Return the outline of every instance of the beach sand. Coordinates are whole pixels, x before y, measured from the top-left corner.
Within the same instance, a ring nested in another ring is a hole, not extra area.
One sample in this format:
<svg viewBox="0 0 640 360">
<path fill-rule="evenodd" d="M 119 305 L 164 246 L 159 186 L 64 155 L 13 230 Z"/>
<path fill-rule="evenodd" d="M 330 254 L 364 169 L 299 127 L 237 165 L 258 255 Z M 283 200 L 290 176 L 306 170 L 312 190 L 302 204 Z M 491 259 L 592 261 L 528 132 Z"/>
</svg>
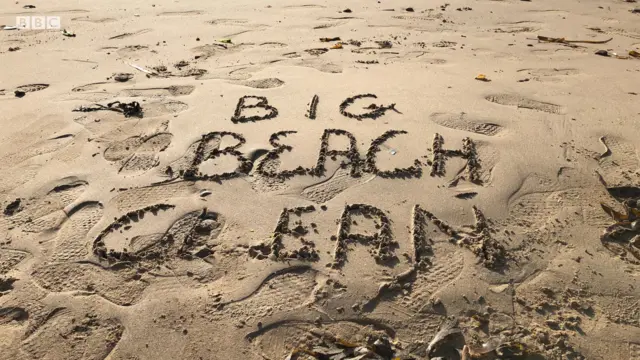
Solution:
<svg viewBox="0 0 640 360">
<path fill-rule="evenodd" d="M 465 343 L 473 358 L 568 359 L 640 359 L 640 225 L 636 223 L 639 176 L 640 59 L 628 54 L 640 50 L 640 4 L 619 0 L 550 0 L 350 1 L 145 1 L 25 0 L 0 4 L 0 23 L 13 27 L 18 16 L 59 16 L 61 29 L 0 29 L 0 297 L 0 359 L 429 359 L 462 359 Z"/>
</svg>

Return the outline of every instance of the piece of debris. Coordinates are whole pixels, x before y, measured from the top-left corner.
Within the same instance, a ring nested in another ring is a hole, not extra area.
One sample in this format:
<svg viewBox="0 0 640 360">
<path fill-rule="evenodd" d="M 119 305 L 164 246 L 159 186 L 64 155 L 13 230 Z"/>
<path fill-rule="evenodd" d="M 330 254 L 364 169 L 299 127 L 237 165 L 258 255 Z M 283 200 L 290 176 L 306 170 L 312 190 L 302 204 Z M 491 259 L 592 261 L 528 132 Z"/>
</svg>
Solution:
<svg viewBox="0 0 640 360">
<path fill-rule="evenodd" d="M 318 56 L 325 53 L 329 51 L 329 49 L 325 48 L 317 48 L 313 49 L 308 49 L 304 51 L 314 56 Z"/>
<path fill-rule="evenodd" d="M 631 50 L 630 52 L 629 50 L 629 55 L 635 58 L 639 58 L 640 60 L 640 52 L 634 51 L 636 50 Z"/>
<path fill-rule="evenodd" d="M 76 37 L 76 34 L 72 32 L 68 31 L 65 29 L 62 30 L 62 35 L 68 37 Z"/>
<path fill-rule="evenodd" d="M 26 94 L 26 92 L 19 90 L 15 90 L 14 93 L 15 97 L 21 98 L 25 96 Z"/>
<path fill-rule="evenodd" d="M 328 42 L 339 41 L 341 40 L 340 37 L 332 37 L 330 38 L 328 37 L 318 39 L 322 42 Z"/>
<path fill-rule="evenodd" d="M 92 106 L 81 106 L 73 110 L 75 112 L 92 112 L 105 110 L 119 112 L 125 115 L 125 117 L 142 117 L 143 113 L 142 108 L 139 103 L 135 101 L 128 103 L 123 103 L 119 101 L 115 101 L 107 104 L 106 106 L 100 104 L 96 104 Z"/>
<path fill-rule="evenodd" d="M 315 119 L 317 114 L 317 108 L 319 100 L 319 99 L 318 95 L 314 95 L 311 102 L 310 102 L 308 110 L 305 116 L 310 119 Z"/>
<path fill-rule="evenodd" d="M 352 10 L 348 8 L 342 11 L 345 13 L 352 13 Z"/>
<path fill-rule="evenodd" d="M 481 81 L 485 82 L 489 82 L 492 81 L 485 76 L 487 75 L 482 74 L 480 74 L 476 76 L 475 79 Z"/>
<path fill-rule="evenodd" d="M 610 56 L 609 52 L 606 50 L 599 50 L 594 54 L 598 55 L 608 57 Z"/>
<path fill-rule="evenodd" d="M 6 24 L 3 28 L 3 30 L 17 30 L 20 28 L 13 26 L 6 26 Z"/>
<path fill-rule="evenodd" d="M 613 38 L 606 40 L 597 41 L 593 40 L 567 40 L 564 38 L 555 38 L 543 36 L 538 36 L 537 39 L 541 42 L 561 43 L 566 44 L 582 43 L 597 44 L 604 44 L 610 42 Z"/>
<path fill-rule="evenodd" d="M 455 197 L 457 198 L 466 200 L 471 199 L 478 195 L 478 193 L 476 192 L 464 192 L 462 193 L 456 194 Z"/>
<path fill-rule="evenodd" d="M 135 64 L 133 64 L 129 63 L 128 65 L 138 70 L 147 74 L 154 75 L 156 75 L 156 73 L 146 69 L 142 67 Z"/>
<path fill-rule="evenodd" d="M 20 47 L 9 47 L 8 50 L 10 52 L 12 52 L 20 50 Z"/>
<path fill-rule="evenodd" d="M 130 73 L 117 73 L 113 75 L 113 79 L 116 81 L 120 82 L 124 82 L 128 81 L 133 78 L 134 75 Z"/>
<path fill-rule="evenodd" d="M 624 214 L 601 202 L 602 209 L 616 222 L 612 225 L 605 229 L 601 238 L 602 245 L 610 251 L 631 263 L 636 264 L 640 264 L 640 188 L 634 187 L 608 187 L 601 175 L 597 173 L 600 181 L 606 188 L 610 195 L 620 202 L 624 210 Z"/>
<path fill-rule="evenodd" d="M 173 66 L 180 70 L 184 67 L 185 67 L 189 66 L 189 62 L 185 61 L 186 60 L 182 60 L 180 61 Z"/>
<path fill-rule="evenodd" d="M 338 43 L 334 45 L 329 49 L 343 49 L 343 47 L 342 43 Z"/>
<path fill-rule="evenodd" d="M 403 357 L 402 349 L 398 345 L 396 340 L 391 338 L 383 331 L 371 330 L 364 334 L 360 340 L 355 341 L 350 339 L 346 339 L 341 337 L 321 328 L 310 330 L 309 339 L 313 339 L 314 344 L 306 343 L 293 348 L 290 353 L 285 359 L 288 360 L 300 359 L 353 360 L 376 359 L 409 359 L 414 357 Z"/>
<path fill-rule="evenodd" d="M 461 329 L 458 327 L 458 323 L 457 319 L 453 318 L 449 318 L 444 321 L 439 330 L 433 338 L 429 343 L 427 347 L 426 353 L 428 357 L 434 349 L 444 340 L 449 336 L 457 333 L 461 333 Z"/>
<path fill-rule="evenodd" d="M 23 8 L 26 9 L 34 9 L 37 7 L 34 5 L 24 5 Z"/>
<path fill-rule="evenodd" d="M 630 10 L 630 12 L 636 14 L 640 14 L 640 8 L 637 8 Z"/>
<path fill-rule="evenodd" d="M 405 9 L 407 12 L 414 12 L 414 9 L 411 7 L 409 7 Z"/>
<path fill-rule="evenodd" d="M 376 41 L 376 42 L 379 46 L 380 49 L 383 49 L 392 48 L 392 43 L 390 41 L 386 40 L 382 41 Z"/>
<path fill-rule="evenodd" d="M 456 42 L 448 41 L 441 40 L 441 41 L 434 43 L 433 44 L 434 47 L 444 48 L 447 47 L 454 47 L 458 44 Z"/>
<path fill-rule="evenodd" d="M 498 338 L 491 338 L 486 342 L 479 346 L 469 346 L 465 345 L 468 349 L 470 357 L 474 359 L 483 357 L 484 355 L 492 352 L 501 347 L 505 343 L 504 339 Z"/>
<path fill-rule="evenodd" d="M 223 38 L 225 39 L 219 39 L 218 42 L 228 44 L 232 44 L 232 40 L 228 38 Z"/>
<path fill-rule="evenodd" d="M 15 214 L 21 210 L 21 203 L 22 199 L 18 198 L 17 199 L 13 201 L 6 206 L 4 210 L 4 215 L 9 216 L 11 216 Z"/>
<path fill-rule="evenodd" d="M 167 67 L 163 65 L 159 65 L 152 68 L 156 73 L 163 73 L 168 71 Z"/>
</svg>

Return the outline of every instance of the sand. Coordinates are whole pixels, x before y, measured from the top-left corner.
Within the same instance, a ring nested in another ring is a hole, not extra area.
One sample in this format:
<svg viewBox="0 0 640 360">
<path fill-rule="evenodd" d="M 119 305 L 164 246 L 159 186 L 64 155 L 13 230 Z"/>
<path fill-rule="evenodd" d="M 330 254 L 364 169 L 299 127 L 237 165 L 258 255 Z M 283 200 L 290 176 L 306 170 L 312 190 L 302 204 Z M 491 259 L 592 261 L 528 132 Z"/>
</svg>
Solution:
<svg viewBox="0 0 640 360">
<path fill-rule="evenodd" d="M 16 16 L 59 16 L 63 29 L 0 29 L 0 305 L 0 359 L 459 359 L 464 358 L 579 359 L 640 359 L 640 226 L 636 223 L 639 175 L 640 60 L 628 54 L 640 50 L 640 4 L 619 0 L 553 0 L 360 1 L 132 1 L 3 1 L 0 24 L 14 25 Z M 441 328 L 446 336 L 428 346 Z"/>
</svg>

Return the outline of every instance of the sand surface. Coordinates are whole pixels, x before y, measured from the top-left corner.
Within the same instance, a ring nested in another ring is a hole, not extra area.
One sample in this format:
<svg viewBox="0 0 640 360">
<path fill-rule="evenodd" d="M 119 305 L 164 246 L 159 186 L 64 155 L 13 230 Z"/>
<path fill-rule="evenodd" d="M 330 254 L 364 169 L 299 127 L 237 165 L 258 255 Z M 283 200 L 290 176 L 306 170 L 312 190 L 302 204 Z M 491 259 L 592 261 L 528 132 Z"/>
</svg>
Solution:
<svg viewBox="0 0 640 360">
<path fill-rule="evenodd" d="M 640 228 L 639 217 L 640 59 L 628 54 L 640 49 L 640 3 L 619 0 L 537 0 L 361 1 L 305 0 L 167 1 L 7 0 L 0 3 L 0 24 L 13 26 L 16 16 L 59 16 L 67 35 L 59 30 L 0 30 L 0 359 L 445 359 L 480 358 L 640 360 Z M 428 346 L 439 329 L 450 330 L 444 339 Z M 538 35 L 561 40 L 540 42 Z"/>
</svg>

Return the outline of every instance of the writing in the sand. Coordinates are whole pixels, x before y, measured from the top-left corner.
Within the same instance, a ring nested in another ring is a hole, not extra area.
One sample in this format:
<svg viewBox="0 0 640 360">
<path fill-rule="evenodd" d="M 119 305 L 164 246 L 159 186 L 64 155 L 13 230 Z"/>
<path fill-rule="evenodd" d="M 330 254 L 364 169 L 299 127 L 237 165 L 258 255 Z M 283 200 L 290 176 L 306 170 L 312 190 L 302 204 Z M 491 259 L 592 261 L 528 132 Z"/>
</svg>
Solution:
<svg viewBox="0 0 640 360">
<path fill-rule="evenodd" d="M 390 219 L 383 210 L 369 204 L 346 204 L 337 222 L 337 234 L 329 239 L 335 243 L 331 262 L 326 265 L 339 269 L 347 262 L 348 245 L 360 244 L 368 247 L 370 254 L 378 264 L 391 264 L 397 262 L 396 250 L 399 246 L 393 235 Z M 183 243 L 176 243 L 170 235 L 156 246 L 146 247 L 130 253 L 125 249 L 121 251 L 110 248 L 105 240 L 108 235 L 131 227 L 130 223 L 138 221 L 148 213 L 156 214 L 175 208 L 173 204 L 156 204 L 124 214 L 104 229 L 93 241 L 93 251 L 96 256 L 107 261 L 142 261 L 159 258 L 164 254 L 174 251 L 186 258 L 199 257 L 207 257 L 213 253 L 208 248 L 199 246 L 196 235 L 190 234 Z M 317 232 L 315 223 L 305 224 L 299 220 L 292 221 L 292 216 L 300 217 L 304 214 L 311 214 L 317 211 L 315 206 L 310 205 L 282 210 L 269 240 L 248 248 L 249 256 L 256 259 L 316 261 L 321 259 L 315 243 L 304 238 L 313 230 Z M 417 265 L 428 263 L 432 250 L 431 246 L 434 232 L 444 234 L 454 239 L 460 235 L 445 223 L 419 205 L 415 205 L 412 210 L 410 237 L 413 250 L 411 256 Z M 192 219 L 202 224 L 193 228 L 203 233 L 211 230 L 211 224 L 220 216 L 204 208 L 198 215 L 194 212 L 187 215 Z M 376 230 L 372 232 L 358 232 L 354 227 L 359 216 L 373 221 Z M 285 237 L 295 237 L 303 244 L 295 250 L 285 245 Z M 482 216 L 479 210 L 474 207 L 474 212 Z M 321 210 L 328 210 L 323 204 Z M 210 224 L 205 227 L 204 222 Z"/>
<path fill-rule="evenodd" d="M 166 169 L 167 175 L 172 179 L 180 178 L 190 181 L 215 181 L 220 182 L 246 176 L 251 172 L 262 177 L 283 180 L 299 176 L 323 177 L 327 174 L 327 160 L 340 161 L 340 167 L 353 177 L 359 177 L 366 174 L 387 178 L 420 178 L 426 166 L 431 177 L 445 175 L 447 161 L 452 158 L 463 159 L 464 168 L 458 170 L 452 186 L 461 179 L 480 184 L 480 165 L 475 144 L 470 138 L 464 138 L 458 148 L 445 149 L 443 136 L 435 133 L 429 150 L 430 154 L 413 160 L 411 166 L 384 170 L 378 167 L 378 156 L 387 141 L 398 136 L 405 136 L 409 133 L 404 130 L 387 130 L 371 140 L 364 156 L 359 150 L 357 138 L 348 130 L 329 128 L 322 132 L 316 161 L 312 167 L 297 166 L 293 169 L 281 169 L 281 158 L 284 153 L 295 151 L 294 147 L 286 143 L 286 138 L 297 134 L 296 130 L 285 130 L 272 133 L 269 138 L 270 149 L 263 150 L 258 156 L 244 153 L 240 149 L 247 141 L 241 133 L 228 131 L 216 131 L 205 134 L 191 146 L 187 161 L 179 161 Z M 360 244 L 367 247 L 372 257 L 380 264 L 398 261 L 395 253 L 398 243 L 392 234 L 391 221 L 383 210 L 369 204 L 347 204 L 337 222 L 337 235 L 330 237 L 335 243 L 330 267 L 341 268 L 347 259 L 347 252 L 349 244 Z M 258 259 L 317 261 L 320 256 L 313 242 L 304 238 L 311 230 L 299 220 L 292 221 L 292 217 L 317 212 L 316 207 L 312 205 L 282 210 L 270 240 L 248 248 L 251 257 Z M 417 204 L 412 210 L 411 229 L 412 257 L 416 264 L 427 261 L 430 255 L 432 230 L 454 238 L 458 235 L 453 229 Z M 123 227 L 146 212 L 156 213 L 175 207 L 169 204 L 156 204 L 124 215 L 104 230 L 94 242 L 94 253 L 100 257 L 107 259 L 132 260 L 144 255 L 110 250 L 104 240 L 108 234 Z M 244 96 L 239 101 L 231 119 L 235 124 L 272 119 L 278 116 L 278 110 L 270 105 L 266 97 Z M 340 104 L 339 110 L 344 117 L 358 119 L 374 119 L 395 108 L 395 104 L 387 105 L 369 105 L 364 113 L 351 112 L 352 105 L 357 99 L 377 98 L 372 94 L 364 94 L 348 98 Z M 227 156 L 236 163 L 235 170 L 215 173 L 205 165 L 207 161 Z M 355 226 L 358 215 L 374 221 L 375 231 L 359 231 Z M 310 103 L 307 116 L 315 119 L 319 99 L 315 95 Z M 303 245 L 285 245 L 285 237 L 297 237 Z M 186 254 L 194 247 L 191 243 L 181 247 L 180 251 Z M 192 256 L 208 256 L 208 251 L 198 251 Z M 347 144 L 340 149 L 335 147 L 336 141 Z M 209 213 L 205 208 L 200 216 L 203 220 Z M 474 208 L 477 219 L 483 217 L 481 212 Z M 317 232 L 316 225 L 311 223 L 312 231 Z M 436 226 L 428 231 L 428 226 Z"/>
<path fill-rule="evenodd" d="M 469 138 L 463 139 L 460 149 L 444 149 L 444 137 L 436 133 L 433 139 L 431 153 L 424 162 L 419 159 L 415 159 L 412 166 L 382 171 L 377 165 L 377 156 L 385 142 L 394 137 L 409 134 L 403 130 L 389 130 L 372 140 L 364 157 L 360 154 L 355 136 L 346 130 L 338 129 L 325 129 L 321 136 L 319 149 L 315 166 L 309 167 L 300 166 L 291 170 L 283 170 L 274 165 L 283 153 L 294 151 L 294 147 L 282 143 L 283 138 L 298 133 L 294 130 L 287 130 L 274 133 L 269 137 L 269 143 L 273 147 L 254 163 L 238 149 L 247 141 L 242 134 L 228 131 L 213 132 L 205 134 L 197 141 L 191 161 L 175 167 L 168 167 L 165 172 L 171 177 L 178 177 L 192 181 L 201 180 L 222 181 L 246 176 L 253 168 L 259 176 L 283 180 L 303 175 L 314 176 L 325 176 L 327 158 L 334 160 L 341 159 L 340 167 L 349 168 L 351 176 L 358 177 L 366 173 L 386 178 L 418 178 L 422 176 L 424 166 L 428 167 L 431 176 L 441 176 L 445 174 L 447 160 L 455 157 L 463 159 L 466 163 L 463 170 L 459 172 L 458 179 L 464 178 L 473 183 L 481 183 L 479 173 L 480 165 L 474 142 Z M 206 160 L 219 158 L 224 156 L 233 157 L 238 164 L 234 171 L 212 174 L 201 171 L 201 166 Z M 331 148 L 329 139 L 333 137 L 343 137 L 348 142 L 348 148 L 339 150 Z M 225 138 L 234 143 L 223 148 L 217 147 Z"/>
<path fill-rule="evenodd" d="M 283 142 L 285 137 L 297 134 L 297 130 L 284 130 L 271 134 L 269 141 L 272 148 L 257 160 L 251 160 L 239 150 L 246 141 L 245 137 L 238 132 L 223 131 L 211 132 L 203 135 L 191 149 L 195 149 L 191 161 L 180 166 L 170 166 L 165 171 L 171 178 L 180 177 L 186 180 L 210 180 L 219 182 L 247 175 L 253 169 L 260 176 L 282 180 L 304 175 L 321 177 L 325 175 L 327 158 L 334 160 L 341 159 L 341 167 L 345 168 L 349 167 L 351 176 L 358 177 L 366 173 L 386 178 L 418 178 L 422 176 L 424 166 L 428 167 L 431 176 L 444 176 L 447 159 L 460 158 L 466 161 L 464 169 L 459 173 L 458 180 L 463 177 L 474 183 L 480 183 L 479 162 L 474 142 L 469 138 L 464 138 L 458 149 L 444 149 L 444 137 L 436 133 L 432 142 L 431 154 L 423 156 L 427 160 L 414 159 L 411 166 L 389 170 L 381 170 L 377 164 L 377 155 L 388 139 L 409 134 L 404 130 L 388 130 L 372 140 L 364 156 L 359 152 L 356 137 L 348 131 L 341 129 L 325 129 L 320 138 L 320 145 L 315 166 L 309 167 L 299 166 L 291 170 L 278 169 L 279 166 L 274 166 L 285 152 L 294 152 L 294 147 Z M 255 96 L 245 96 L 240 98 L 231 120 L 235 123 L 245 123 L 275 118 L 279 111 L 271 105 L 265 97 Z M 374 119 L 381 116 L 388 110 L 395 110 L 395 104 L 387 105 L 371 105 L 365 108 L 366 112 L 357 114 L 350 112 L 351 105 L 358 99 L 377 99 L 375 94 L 363 94 L 347 98 L 339 106 L 340 113 L 348 118 L 363 119 Z M 233 157 L 238 164 L 234 171 L 212 174 L 200 170 L 205 161 L 223 157 Z M 310 118 L 315 118 L 319 99 L 316 94 L 311 101 L 307 115 Z M 347 149 L 335 149 L 330 146 L 330 139 L 337 140 L 340 137 L 348 144 Z M 234 143 L 223 148 L 218 147 L 223 138 Z"/>
<path fill-rule="evenodd" d="M 337 228 L 337 236 L 332 236 L 331 240 L 335 242 L 333 254 L 333 262 L 327 265 L 338 269 L 343 266 L 347 259 L 347 245 L 352 244 L 361 244 L 369 247 L 370 254 L 378 263 L 386 264 L 398 261 L 395 253 L 398 243 L 394 238 L 391 227 L 391 221 L 382 209 L 367 204 L 348 204 L 344 208 L 339 220 Z M 300 220 L 292 224 L 290 217 L 294 214 L 298 216 L 302 214 L 316 212 L 314 205 L 289 209 L 285 208 L 281 213 L 273 233 L 269 241 L 253 246 L 249 250 L 249 255 L 254 258 L 259 259 L 285 260 L 292 259 L 311 261 L 319 260 L 319 255 L 313 242 L 304 240 L 304 236 L 310 232 L 309 226 L 304 226 Z M 441 232 L 449 236 L 456 236 L 455 231 L 419 205 L 415 205 L 412 212 L 411 229 L 411 242 L 413 246 L 413 252 L 412 256 L 416 264 L 427 261 L 432 252 L 430 239 L 427 230 L 430 222 Z M 352 229 L 356 216 L 362 216 L 371 220 L 375 223 L 376 232 L 372 234 L 358 233 Z M 287 249 L 284 244 L 284 236 L 292 236 L 301 239 L 302 246 L 296 249 Z M 317 225 L 311 223 L 312 229 Z"/>
<path fill-rule="evenodd" d="M 239 99 L 234 113 L 230 120 L 234 123 L 246 123 L 272 119 L 278 116 L 278 112 L 277 108 L 269 104 L 268 99 L 262 96 L 244 96 Z M 395 104 L 383 105 L 371 104 L 365 108 L 366 112 L 351 112 L 350 108 L 357 100 L 364 99 L 377 99 L 376 94 L 360 94 L 345 99 L 339 106 L 339 112 L 345 117 L 359 120 L 368 119 L 375 119 L 382 116 L 389 110 L 396 111 Z M 319 102 L 319 97 L 315 94 L 309 104 L 306 116 L 311 119 L 315 119 Z"/>
</svg>

